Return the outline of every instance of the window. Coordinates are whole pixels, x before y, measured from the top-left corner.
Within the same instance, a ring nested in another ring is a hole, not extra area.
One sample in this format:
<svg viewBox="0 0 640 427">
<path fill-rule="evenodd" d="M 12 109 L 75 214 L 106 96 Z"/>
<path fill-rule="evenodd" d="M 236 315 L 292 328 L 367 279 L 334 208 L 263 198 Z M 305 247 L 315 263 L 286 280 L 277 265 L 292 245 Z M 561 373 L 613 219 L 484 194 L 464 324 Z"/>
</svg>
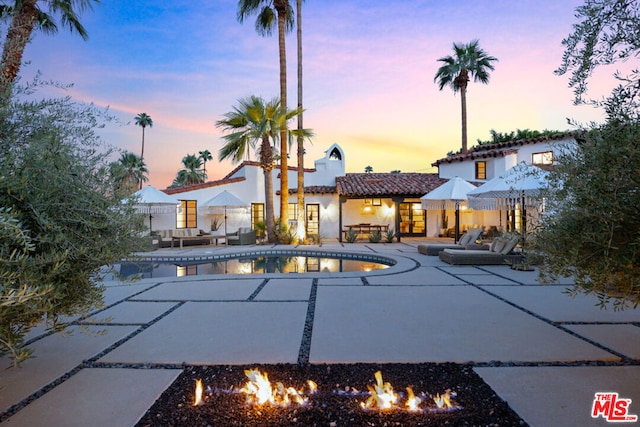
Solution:
<svg viewBox="0 0 640 427">
<path fill-rule="evenodd" d="M 475 163 L 475 178 L 478 179 L 486 179 L 486 161 L 479 161 Z"/>
<path fill-rule="evenodd" d="M 176 228 L 180 229 L 183 228 L 197 228 L 197 200 L 180 200 L 181 205 L 176 216 L 177 220 Z"/>
<path fill-rule="evenodd" d="M 549 165 L 553 164 L 554 157 L 552 151 L 547 151 L 545 152 L 533 153 L 532 156 L 532 163 L 535 165 Z"/>
<path fill-rule="evenodd" d="M 298 207 L 297 203 L 289 203 L 288 208 L 288 216 L 289 222 L 293 222 L 297 221 L 298 217 Z"/>
<path fill-rule="evenodd" d="M 264 203 L 251 203 L 251 223 L 252 229 L 257 230 L 256 223 L 265 221 Z"/>
<path fill-rule="evenodd" d="M 364 202 L 365 204 L 375 206 L 380 206 L 382 205 L 381 200 L 380 198 L 374 198 L 372 199 L 365 199 Z"/>
</svg>

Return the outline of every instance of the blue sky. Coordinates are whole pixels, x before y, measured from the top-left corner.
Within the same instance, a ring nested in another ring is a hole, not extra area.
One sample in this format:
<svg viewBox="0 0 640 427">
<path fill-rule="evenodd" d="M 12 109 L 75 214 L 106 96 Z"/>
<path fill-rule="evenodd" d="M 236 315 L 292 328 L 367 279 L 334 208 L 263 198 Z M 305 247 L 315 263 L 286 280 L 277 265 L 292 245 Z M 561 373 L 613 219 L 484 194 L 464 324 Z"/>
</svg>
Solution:
<svg viewBox="0 0 640 427">
<path fill-rule="evenodd" d="M 468 93 L 469 143 L 488 138 L 490 129 L 505 132 L 520 129 L 570 129 L 567 117 L 583 122 L 602 119 L 601 112 L 590 107 L 573 107 L 567 76 L 554 76 L 564 51 L 560 41 L 570 33 L 578 0 L 503 1 L 499 0 L 456 1 L 400 0 L 306 0 L 303 10 L 305 125 L 317 134 L 307 149 L 306 166 L 311 166 L 333 142 L 345 149 L 347 172 L 362 172 L 368 164 L 376 171 L 436 172 L 429 164 L 460 146 L 460 98 L 449 89 L 439 90 L 432 80 L 439 66 L 438 58 L 452 53 L 452 43 L 479 39 L 481 48 L 499 59 L 489 85 L 471 84 Z M 39 69 L 45 78 L 74 84 L 67 94 L 108 108 L 123 124 L 110 126 L 103 132 L 106 142 L 124 150 L 140 153 L 141 129 L 133 125 L 134 115 L 145 111 L 155 123 L 145 135 L 145 159 L 150 171 L 150 184 L 162 189 L 172 182 L 185 155 L 207 149 L 216 155 L 224 142 L 215 124 L 240 98 L 255 94 L 269 99 L 279 94 L 277 37 L 262 37 L 255 32 L 253 17 L 242 25 L 236 20 L 237 0 L 221 0 L 198 2 L 179 0 L 105 0 L 81 17 L 90 37 L 88 41 L 64 31 L 54 36 L 36 34 L 24 55 L 30 63 L 21 70 L 25 80 Z M 296 44 L 294 32 L 287 37 L 289 107 L 296 104 Z M 208 163 L 209 179 L 221 178 L 234 167 L 230 162 Z M 591 94 L 607 93 L 613 82 L 606 74 L 596 75 Z"/>
</svg>

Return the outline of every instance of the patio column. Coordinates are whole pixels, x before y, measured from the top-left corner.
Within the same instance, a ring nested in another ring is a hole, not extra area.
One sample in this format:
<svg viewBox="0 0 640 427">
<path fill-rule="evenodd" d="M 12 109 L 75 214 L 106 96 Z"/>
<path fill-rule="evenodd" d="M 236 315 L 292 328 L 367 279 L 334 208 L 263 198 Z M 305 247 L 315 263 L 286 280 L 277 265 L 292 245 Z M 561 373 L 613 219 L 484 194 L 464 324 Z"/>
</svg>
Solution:
<svg viewBox="0 0 640 427">
<path fill-rule="evenodd" d="M 405 199 L 402 197 L 392 197 L 392 200 L 395 204 L 395 226 L 397 242 L 400 243 L 401 241 L 400 225 L 401 221 L 400 216 L 400 203 Z"/>
<path fill-rule="evenodd" d="M 339 235 L 338 240 L 341 244 L 343 240 L 343 231 L 342 233 L 343 228 L 342 207 L 343 203 L 346 203 L 347 198 L 340 196 L 339 199 Z"/>
</svg>

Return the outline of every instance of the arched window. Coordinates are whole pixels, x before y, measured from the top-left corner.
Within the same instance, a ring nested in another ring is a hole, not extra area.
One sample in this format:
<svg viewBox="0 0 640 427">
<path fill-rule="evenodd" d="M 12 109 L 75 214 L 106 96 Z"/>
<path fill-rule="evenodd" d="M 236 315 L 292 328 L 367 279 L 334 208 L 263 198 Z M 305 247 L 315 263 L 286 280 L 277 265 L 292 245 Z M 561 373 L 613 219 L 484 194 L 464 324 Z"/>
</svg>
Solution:
<svg viewBox="0 0 640 427">
<path fill-rule="evenodd" d="M 342 156 L 339 149 L 336 147 L 334 147 L 329 156 L 329 159 L 332 160 L 342 160 Z"/>
</svg>

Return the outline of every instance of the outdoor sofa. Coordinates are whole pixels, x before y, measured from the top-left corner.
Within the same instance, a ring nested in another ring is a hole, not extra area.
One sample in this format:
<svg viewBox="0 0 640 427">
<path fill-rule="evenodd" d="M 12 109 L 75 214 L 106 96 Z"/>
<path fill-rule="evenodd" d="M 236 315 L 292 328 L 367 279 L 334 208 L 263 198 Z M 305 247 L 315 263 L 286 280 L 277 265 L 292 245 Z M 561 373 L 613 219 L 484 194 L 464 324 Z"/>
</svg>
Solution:
<svg viewBox="0 0 640 427">
<path fill-rule="evenodd" d="M 419 253 L 430 256 L 438 256 L 440 252 L 446 249 L 464 249 L 469 244 L 475 243 L 482 233 L 482 228 L 470 228 L 460 239 L 457 244 L 443 243 L 420 244 L 417 248 Z"/>
<path fill-rule="evenodd" d="M 184 245 L 192 245 L 211 244 L 213 236 L 203 236 L 205 233 L 201 230 L 197 228 L 185 228 L 181 229 L 156 230 L 152 233 L 160 237 L 160 247 L 173 247 L 175 243 L 179 243 L 181 248 Z M 216 237 L 222 238 L 225 236 L 217 236 Z"/>
<path fill-rule="evenodd" d="M 227 245 L 252 245 L 256 243 L 256 231 L 250 228 L 246 227 L 241 227 L 235 232 L 226 234 Z"/>
<path fill-rule="evenodd" d="M 440 260 L 452 265 L 499 265 L 504 264 L 507 259 L 512 258 L 517 258 L 517 255 L 510 255 L 520 240 L 519 236 L 515 235 L 508 238 L 496 238 L 487 249 L 445 249 L 439 253 Z"/>
</svg>

